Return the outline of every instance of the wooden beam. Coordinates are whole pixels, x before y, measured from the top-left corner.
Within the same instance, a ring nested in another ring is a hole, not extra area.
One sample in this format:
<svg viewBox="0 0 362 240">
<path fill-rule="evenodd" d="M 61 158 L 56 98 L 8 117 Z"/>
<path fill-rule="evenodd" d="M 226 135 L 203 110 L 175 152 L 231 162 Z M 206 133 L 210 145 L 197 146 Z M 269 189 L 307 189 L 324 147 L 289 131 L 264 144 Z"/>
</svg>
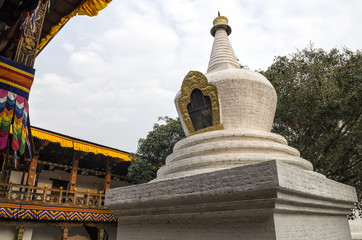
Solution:
<svg viewBox="0 0 362 240">
<path fill-rule="evenodd" d="M 104 192 L 108 189 L 110 189 L 111 178 L 111 174 L 112 164 L 111 159 L 107 158 L 106 165 L 106 173 L 104 181 Z"/>
<path fill-rule="evenodd" d="M 17 227 L 17 240 L 22 240 L 23 239 L 24 231 L 25 231 L 24 227 L 20 226 L 21 227 Z"/>
<path fill-rule="evenodd" d="M 38 160 L 38 164 L 40 164 L 52 166 L 63 168 L 69 168 L 69 170 L 72 166 L 64 164 L 61 164 L 50 162 Z M 97 175 L 104 175 L 107 173 L 103 171 L 92 170 L 94 169 L 80 168 L 78 166 L 78 170 L 81 171 L 86 171 L 90 173 L 95 173 Z M 126 178 L 124 176 L 116 174 L 111 174 L 111 176 L 122 178 Z M 30 160 L 25 160 L 28 161 Z"/>
<path fill-rule="evenodd" d="M 72 167 L 71 165 L 55 163 L 54 162 L 50 162 L 46 161 L 38 160 L 38 165 L 42 165 L 55 166 L 55 167 L 71 169 Z M 98 171 L 93 169 L 83 168 L 78 167 L 78 171 L 85 171 L 89 173 L 92 173 L 98 175 L 106 175 L 106 172 L 104 171 Z M 127 180 L 127 178 L 125 176 L 117 174 L 111 174 L 111 177 L 114 177 L 119 178 L 123 180 Z M 25 159 L 25 161 L 30 162 L 32 161 L 29 159 Z M 12 156 L 10 156 L 10 159 L 12 159 Z"/>
<path fill-rule="evenodd" d="M 98 240 L 103 240 L 104 238 L 104 227 L 98 227 Z"/>
<path fill-rule="evenodd" d="M 58 15 L 59 18 L 61 18 L 65 16 L 65 15 L 59 12 L 58 10 L 54 9 L 53 8 L 52 13 L 53 13 L 57 15 Z"/>
<path fill-rule="evenodd" d="M 72 163 L 72 167 L 71 172 L 69 183 L 69 190 L 73 192 L 76 186 L 77 174 L 79 162 L 79 159 L 77 157 L 77 153 L 78 152 L 74 151 Z"/>
<path fill-rule="evenodd" d="M 38 151 L 34 153 L 36 154 L 35 155 L 31 161 L 29 165 L 28 173 L 28 177 L 27 184 L 31 186 L 34 186 L 35 184 L 36 175 L 38 162 L 39 154 L 39 152 L 43 150 L 49 143 L 49 141 L 44 141 L 46 142 L 42 142 L 41 146 L 40 146 Z"/>
<path fill-rule="evenodd" d="M 35 156 L 32 160 L 29 165 L 28 176 L 27 184 L 30 186 L 34 186 L 35 182 L 37 168 L 38 162 L 38 156 Z"/>
<path fill-rule="evenodd" d="M 46 19 L 45 18 L 44 23 L 50 24 L 49 25 L 53 26 L 58 24 L 58 22 L 53 22 L 48 19 Z"/>
<path fill-rule="evenodd" d="M 63 240 L 67 240 L 68 239 L 68 235 L 69 229 L 71 227 L 65 226 L 63 226 L 61 227 L 62 231 L 62 235 L 61 239 Z"/>
<path fill-rule="evenodd" d="M 64 0 L 60 2 L 65 4 L 64 5 L 68 6 L 66 7 L 73 9 L 70 11 L 72 11 L 77 8 L 77 5 L 71 3 L 67 0 Z"/>
</svg>

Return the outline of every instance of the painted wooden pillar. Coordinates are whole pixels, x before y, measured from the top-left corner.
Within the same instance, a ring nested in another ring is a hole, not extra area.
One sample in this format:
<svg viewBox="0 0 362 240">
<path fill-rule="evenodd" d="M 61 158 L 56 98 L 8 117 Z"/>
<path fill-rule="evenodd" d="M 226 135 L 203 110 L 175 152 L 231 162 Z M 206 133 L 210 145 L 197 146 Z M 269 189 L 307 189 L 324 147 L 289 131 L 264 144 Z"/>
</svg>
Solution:
<svg viewBox="0 0 362 240">
<path fill-rule="evenodd" d="M 22 240 L 23 239 L 24 231 L 25 231 L 24 227 L 20 226 L 21 227 L 17 227 L 17 238 L 15 239 L 19 240 Z"/>
<path fill-rule="evenodd" d="M 69 186 L 69 190 L 72 191 L 74 190 L 76 186 L 77 174 L 79 162 L 79 159 L 77 159 L 77 153 L 78 152 L 74 151 L 72 165 L 71 173 L 70 177 Z"/>
<path fill-rule="evenodd" d="M 98 230 L 98 240 L 103 240 L 104 236 L 104 228 L 103 227 L 99 227 Z"/>
<path fill-rule="evenodd" d="M 29 165 L 28 173 L 28 177 L 27 184 L 33 186 L 34 186 L 35 182 L 36 175 L 38 162 L 40 152 L 49 144 L 49 141 L 44 141 L 46 142 L 43 142 L 37 151 L 33 150 L 34 154 L 35 153 L 32 160 Z"/>
<path fill-rule="evenodd" d="M 35 182 L 37 168 L 38 162 L 38 156 L 34 156 L 34 157 L 30 163 L 29 166 L 28 173 L 28 177 L 27 184 L 31 186 L 34 186 Z"/>
<path fill-rule="evenodd" d="M 107 159 L 106 164 L 106 173 L 104 183 L 104 191 L 105 191 L 110 188 L 111 178 L 111 172 L 112 166 L 111 161 L 112 161 L 111 159 Z"/>
<path fill-rule="evenodd" d="M 68 238 L 69 227 L 67 226 L 63 226 L 61 227 L 62 231 L 62 235 L 61 240 L 67 240 Z"/>
<path fill-rule="evenodd" d="M 2 181 L 5 180 L 5 170 L 4 172 L 5 168 L 6 156 L 5 150 L 1 150 L 0 153 L 0 172 L 1 170 L 0 177 L 0 182 L 4 182 Z"/>
</svg>

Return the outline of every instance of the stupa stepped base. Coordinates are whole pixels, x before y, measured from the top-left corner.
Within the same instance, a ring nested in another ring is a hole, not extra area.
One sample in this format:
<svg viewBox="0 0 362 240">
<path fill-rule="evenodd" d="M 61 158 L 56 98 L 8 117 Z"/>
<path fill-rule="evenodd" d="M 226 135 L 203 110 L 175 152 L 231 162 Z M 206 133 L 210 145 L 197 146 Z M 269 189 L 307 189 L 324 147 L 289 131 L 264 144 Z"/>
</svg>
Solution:
<svg viewBox="0 0 362 240">
<path fill-rule="evenodd" d="M 161 168 L 157 173 L 157 177 L 156 181 L 161 180 L 192 175 L 214 171 L 232 167 L 254 164 L 272 160 L 276 160 L 290 164 L 298 168 L 306 170 L 313 170 L 312 164 L 299 156 L 299 151 L 287 145 L 287 141 L 281 136 L 270 132 L 244 129 L 236 129 L 232 130 L 226 130 L 212 131 L 193 135 L 181 140 L 175 145 L 173 153 L 166 158 L 166 165 Z"/>
<path fill-rule="evenodd" d="M 335 239 L 351 239 L 347 216 L 357 199 L 354 188 L 328 179 L 317 173 L 300 169 L 279 161 L 269 161 L 256 164 L 238 167 L 185 177 L 160 181 L 139 185 L 107 190 L 106 204 L 118 218 L 118 239 L 149 239 L 209 239 L 306 239 L 310 240 Z"/>
</svg>

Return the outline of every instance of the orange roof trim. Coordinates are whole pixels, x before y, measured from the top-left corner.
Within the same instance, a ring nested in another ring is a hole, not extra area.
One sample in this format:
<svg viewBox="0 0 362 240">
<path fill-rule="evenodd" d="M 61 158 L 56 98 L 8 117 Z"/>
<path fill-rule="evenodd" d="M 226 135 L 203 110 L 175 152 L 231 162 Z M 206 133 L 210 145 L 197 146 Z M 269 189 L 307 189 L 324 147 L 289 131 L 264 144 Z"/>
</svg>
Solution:
<svg viewBox="0 0 362 240">
<path fill-rule="evenodd" d="M 50 141 L 50 142 L 59 143 L 61 147 L 72 148 L 77 151 L 90 152 L 96 154 L 100 154 L 111 157 L 120 159 L 123 161 L 130 161 L 129 153 L 125 152 L 115 149 L 100 145 L 71 137 L 53 132 L 35 127 L 31 127 L 31 132 L 33 137 L 43 140 Z"/>
</svg>

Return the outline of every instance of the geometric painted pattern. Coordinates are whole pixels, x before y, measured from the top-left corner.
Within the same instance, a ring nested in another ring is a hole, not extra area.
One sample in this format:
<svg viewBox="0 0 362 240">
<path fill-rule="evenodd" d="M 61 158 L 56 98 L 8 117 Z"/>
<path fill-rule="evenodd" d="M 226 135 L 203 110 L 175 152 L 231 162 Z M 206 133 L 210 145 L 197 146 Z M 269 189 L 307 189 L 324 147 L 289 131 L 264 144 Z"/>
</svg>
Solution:
<svg viewBox="0 0 362 240">
<path fill-rule="evenodd" d="M 15 206 L 17 205 L 11 206 L 3 206 L 3 204 L 1 204 L 0 209 L 0 218 L 5 218 L 12 219 L 17 218 L 18 213 L 19 211 L 19 207 Z M 9 205 L 11 204 L 6 204 Z"/>
<path fill-rule="evenodd" d="M 72 221 L 95 222 L 117 222 L 117 218 L 113 214 L 111 211 L 105 210 L 83 209 L 75 208 L 64 208 L 46 206 L 24 205 L 4 203 L 0 203 L 0 218 L 11 219 L 31 220 L 52 221 Z"/>
</svg>

